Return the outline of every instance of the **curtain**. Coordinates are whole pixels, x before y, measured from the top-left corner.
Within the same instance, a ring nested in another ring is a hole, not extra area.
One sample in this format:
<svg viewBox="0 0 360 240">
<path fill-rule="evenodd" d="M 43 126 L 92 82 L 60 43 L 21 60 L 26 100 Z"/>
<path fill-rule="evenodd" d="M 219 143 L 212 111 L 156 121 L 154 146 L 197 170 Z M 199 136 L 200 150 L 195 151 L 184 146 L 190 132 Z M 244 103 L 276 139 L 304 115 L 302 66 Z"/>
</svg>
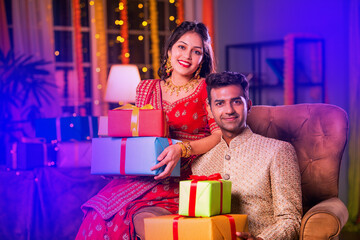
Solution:
<svg viewBox="0 0 360 240">
<path fill-rule="evenodd" d="M 20 55 L 33 56 L 36 60 L 43 59 L 52 63 L 43 67 L 50 73 L 47 80 L 55 85 L 55 66 L 54 43 L 53 18 L 52 9 L 52 0 L 12 0 L 13 29 L 14 47 L 14 53 L 18 56 Z M 61 112 L 60 109 L 58 93 L 54 87 L 50 87 L 53 94 L 53 100 L 42 107 L 41 111 L 44 117 L 52 117 L 59 116 Z"/>
<path fill-rule="evenodd" d="M 10 49 L 10 44 L 8 28 L 7 24 L 6 13 L 5 5 L 4 0 L 0 0 L 0 50 L 6 55 Z"/>
<path fill-rule="evenodd" d="M 103 0 L 96 0 L 92 8 L 90 4 L 90 11 L 92 11 L 92 18 L 95 18 L 95 22 L 92 21 L 91 26 L 92 32 L 91 37 L 92 47 L 91 52 L 93 53 L 92 62 L 93 84 L 92 86 L 93 90 L 93 97 L 98 103 L 93 105 L 93 115 L 97 116 L 102 115 L 107 115 L 108 108 L 108 104 L 104 100 L 108 73 L 107 68 L 108 70 L 107 55 L 108 57 L 107 48 L 106 23 L 105 1 Z M 97 67 L 101 71 L 96 71 Z"/>
<path fill-rule="evenodd" d="M 151 40 L 151 46 L 152 60 L 153 72 L 154 78 L 159 78 L 157 71 L 158 70 L 160 66 L 159 62 L 160 56 L 160 50 L 159 45 L 160 43 L 158 31 L 158 16 L 157 3 L 155 0 L 151 0 L 149 1 L 150 9 L 150 18 L 151 22 L 150 26 L 151 36 L 150 34 Z"/>
<path fill-rule="evenodd" d="M 350 78 L 349 87 L 349 98 L 350 108 L 349 113 L 350 129 L 349 152 L 349 166 L 348 179 L 349 183 L 348 191 L 349 195 L 348 200 L 349 220 L 345 228 L 347 231 L 360 231 L 360 149 L 359 151 L 360 143 L 360 111 L 359 107 L 360 99 L 360 57 L 359 53 L 360 49 L 360 4 L 360 0 L 351 0 L 350 2 L 349 41 L 349 73 Z"/>
<path fill-rule="evenodd" d="M 72 21 L 74 29 L 74 50 L 75 64 L 75 69 L 77 84 L 77 96 L 74 102 L 75 106 L 75 112 L 81 116 L 86 116 L 86 109 L 84 108 L 85 98 L 84 76 L 83 61 L 83 48 L 82 44 L 81 23 L 81 15 L 80 0 L 72 0 Z"/>
<path fill-rule="evenodd" d="M 208 27 L 210 38 L 211 36 L 212 42 L 212 46 L 215 53 L 215 49 L 214 28 L 214 7 L 213 0 L 203 0 L 203 11 L 202 15 L 203 23 Z"/>
<path fill-rule="evenodd" d="M 185 21 L 198 21 L 204 23 L 207 27 L 209 31 L 209 34 L 212 40 L 212 46 L 215 53 L 215 37 L 214 16 L 214 0 L 184 0 L 182 1 L 184 10 L 184 15 L 183 17 Z"/>
</svg>

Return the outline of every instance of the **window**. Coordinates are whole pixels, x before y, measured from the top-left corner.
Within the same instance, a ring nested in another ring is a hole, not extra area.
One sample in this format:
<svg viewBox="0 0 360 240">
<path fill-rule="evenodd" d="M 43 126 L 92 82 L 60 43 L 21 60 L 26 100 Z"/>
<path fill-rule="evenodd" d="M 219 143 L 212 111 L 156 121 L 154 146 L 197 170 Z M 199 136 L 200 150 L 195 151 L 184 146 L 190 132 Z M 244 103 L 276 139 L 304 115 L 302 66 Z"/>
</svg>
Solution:
<svg viewBox="0 0 360 240">
<path fill-rule="evenodd" d="M 63 116 L 71 115 L 78 112 L 78 107 L 84 107 L 87 115 L 92 115 L 94 112 L 92 101 L 94 100 L 93 94 L 94 90 L 93 77 L 93 69 L 97 66 L 92 66 L 92 37 L 91 20 L 92 18 L 89 5 L 91 1 L 87 0 L 80 0 L 83 65 L 84 75 L 85 103 L 81 106 L 77 103 L 78 95 L 78 83 L 75 68 L 74 35 L 74 29 L 72 15 L 72 0 L 52 0 L 53 6 L 53 16 L 55 47 L 55 65 L 56 71 L 55 76 L 58 87 Z M 149 0 L 128 0 L 128 23 L 130 59 L 130 64 L 136 64 L 139 68 L 140 74 L 142 79 L 154 78 L 154 70 L 152 66 L 150 21 Z M 104 6 L 106 19 L 108 57 L 108 71 L 112 64 L 121 64 L 121 42 L 117 41 L 120 34 L 120 26 L 118 22 L 120 18 L 119 0 L 104 0 L 107 6 Z M 162 0 L 157 0 L 159 43 L 162 52 L 165 41 L 177 24 L 176 22 L 177 16 L 176 1 Z M 11 45 L 13 46 L 12 4 L 11 0 L 5 0 L 5 5 Z M 144 26 L 144 22 L 149 23 Z"/>
<path fill-rule="evenodd" d="M 128 0 L 129 38 L 130 60 L 130 64 L 136 64 L 139 68 L 140 74 L 142 79 L 146 79 L 153 78 L 152 60 L 151 53 L 150 25 L 143 26 L 144 21 L 148 22 L 150 14 L 149 9 L 149 1 L 143 0 L 144 1 Z M 120 26 L 115 23 L 119 19 L 120 11 L 118 7 L 119 3 L 118 1 L 107 1 L 107 9 L 108 47 L 108 65 L 121 63 L 120 57 L 121 51 L 121 43 L 117 40 L 117 36 L 119 36 L 120 30 Z M 176 26 L 175 18 L 177 18 L 176 11 L 176 3 L 170 4 L 168 0 L 157 0 L 158 22 L 158 28 L 160 44 L 160 49 L 162 52 L 165 41 L 172 31 Z M 170 20 L 170 16 L 173 16 L 172 20 Z"/>
<path fill-rule="evenodd" d="M 81 22 L 83 62 L 84 71 L 85 97 L 85 106 L 77 106 L 77 79 L 75 74 L 74 49 L 74 28 L 72 24 L 72 0 L 53 0 L 54 29 L 55 41 L 56 69 L 56 80 L 59 87 L 63 115 L 70 115 L 77 111 L 77 107 L 85 107 L 87 116 L 93 114 L 92 103 L 92 72 L 91 68 L 96 66 L 91 66 L 91 26 L 90 22 L 92 17 L 89 11 L 89 4 L 87 0 L 80 0 L 81 10 Z M 140 74 L 142 79 L 146 79 L 153 78 L 153 74 L 151 52 L 150 25 L 144 26 L 143 21 L 149 22 L 149 1 L 145 0 L 128 0 L 128 23 L 130 59 L 130 64 L 136 64 L 139 68 Z M 120 18 L 119 1 L 107 0 L 104 7 L 107 24 L 108 62 L 108 71 L 112 64 L 121 64 L 121 43 L 116 39 L 120 34 L 120 26 L 118 22 Z M 157 0 L 158 20 L 158 26 L 161 52 L 165 40 L 176 26 L 176 3 L 171 3 L 167 0 Z"/>
<path fill-rule="evenodd" d="M 77 112 L 77 91 L 78 93 L 77 78 L 74 69 L 75 69 L 74 54 L 74 28 L 72 22 L 72 0 L 53 0 L 53 6 L 55 46 L 56 66 L 56 80 L 59 90 L 63 115 L 71 115 L 75 112 Z M 85 107 L 87 115 L 91 115 L 92 111 L 91 106 L 92 99 L 91 90 L 91 49 L 90 44 L 89 11 L 87 0 L 80 0 L 81 12 L 81 22 L 82 44 L 85 93 Z"/>
</svg>

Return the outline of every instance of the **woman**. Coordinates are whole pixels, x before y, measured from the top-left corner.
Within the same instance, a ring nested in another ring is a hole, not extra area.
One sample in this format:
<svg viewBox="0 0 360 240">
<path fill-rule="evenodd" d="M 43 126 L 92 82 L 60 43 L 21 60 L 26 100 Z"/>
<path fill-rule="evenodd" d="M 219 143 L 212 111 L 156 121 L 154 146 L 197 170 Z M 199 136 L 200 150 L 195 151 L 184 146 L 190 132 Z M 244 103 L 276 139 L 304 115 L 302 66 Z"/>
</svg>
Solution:
<svg viewBox="0 0 360 240">
<path fill-rule="evenodd" d="M 207 152 L 220 141 L 221 133 L 214 121 L 207 113 L 207 95 L 204 77 L 214 71 L 214 63 L 209 34 L 204 24 L 191 22 L 184 22 L 173 31 L 166 44 L 161 66 L 158 72 L 161 79 L 145 80 L 138 85 L 137 90 L 136 105 L 140 107 L 150 103 L 155 109 L 163 109 L 166 113 L 167 120 L 170 128 L 170 137 L 182 140 L 182 142 L 168 147 L 158 157 L 159 163 L 151 169 L 156 169 L 166 164 L 165 170 L 154 179 L 150 177 L 121 177 L 112 181 L 94 197 L 87 202 L 82 207 L 86 215 L 76 239 L 135 239 L 137 235 L 140 239 L 144 239 L 143 218 L 158 215 L 173 214 L 178 211 L 178 178 L 168 178 L 181 156 L 181 179 L 187 178 L 191 172 L 190 167 L 191 162 L 200 154 Z"/>
</svg>

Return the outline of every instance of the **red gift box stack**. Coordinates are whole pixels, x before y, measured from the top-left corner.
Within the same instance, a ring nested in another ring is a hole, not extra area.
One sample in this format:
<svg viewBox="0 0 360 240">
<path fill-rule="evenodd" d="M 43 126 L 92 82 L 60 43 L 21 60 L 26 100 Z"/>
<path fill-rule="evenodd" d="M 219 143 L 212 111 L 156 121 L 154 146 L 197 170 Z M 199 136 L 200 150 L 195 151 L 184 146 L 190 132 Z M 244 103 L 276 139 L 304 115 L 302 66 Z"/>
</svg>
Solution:
<svg viewBox="0 0 360 240">
<path fill-rule="evenodd" d="M 174 141 L 166 138 L 168 135 L 168 128 L 165 114 L 163 110 L 158 110 L 149 105 L 139 108 L 129 104 L 113 110 L 109 110 L 107 119 L 103 117 L 100 118 L 99 136 L 105 136 L 108 138 L 95 138 L 93 142 L 92 173 L 97 174 L 143 175 L 156 175 L 163 171 L 165 166 L 157 170 L 151 171 L 150 168 L 158 163 L 157 158 L 162 151 L 168 146 L 174 143 Z M 180 176 L 180 165 L 178 164 L 170 176 Z M 103 124 L 105 120 L 108 124 Z M 129 141 L 122 141 L 127 139 Z"/>
</svg>

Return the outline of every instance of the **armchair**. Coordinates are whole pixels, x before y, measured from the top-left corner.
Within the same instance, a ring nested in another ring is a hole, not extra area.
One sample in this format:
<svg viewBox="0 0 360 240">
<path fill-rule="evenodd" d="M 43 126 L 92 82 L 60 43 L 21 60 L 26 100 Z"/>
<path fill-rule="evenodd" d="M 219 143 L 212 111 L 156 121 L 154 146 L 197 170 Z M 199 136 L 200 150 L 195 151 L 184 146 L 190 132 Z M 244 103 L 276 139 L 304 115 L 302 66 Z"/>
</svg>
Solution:
<svg viewBox="0 0 360 240">
<path fill-rule="evenodd" d="M 342 157 L 347 140 L 348 126 L 348 120 L 346 112 L 337 106 L 326 104 L 296 104 L 298 105 L 276 106 L 253 106 L 249 115 L 247 121 L 252 131 L 264 136 L 278 139 L 289 142 L 293 145 L 296 151 L 300 168 L 302 184 L 303 208 L 303 218 L 301 223 L 300 236 L 300 240 L 313 239 L 337 239 L 342 228 L 345 224 L 348 218 L 348 212 L 346 207 L 338 197 L 339 170 Z"/>
</svg>

